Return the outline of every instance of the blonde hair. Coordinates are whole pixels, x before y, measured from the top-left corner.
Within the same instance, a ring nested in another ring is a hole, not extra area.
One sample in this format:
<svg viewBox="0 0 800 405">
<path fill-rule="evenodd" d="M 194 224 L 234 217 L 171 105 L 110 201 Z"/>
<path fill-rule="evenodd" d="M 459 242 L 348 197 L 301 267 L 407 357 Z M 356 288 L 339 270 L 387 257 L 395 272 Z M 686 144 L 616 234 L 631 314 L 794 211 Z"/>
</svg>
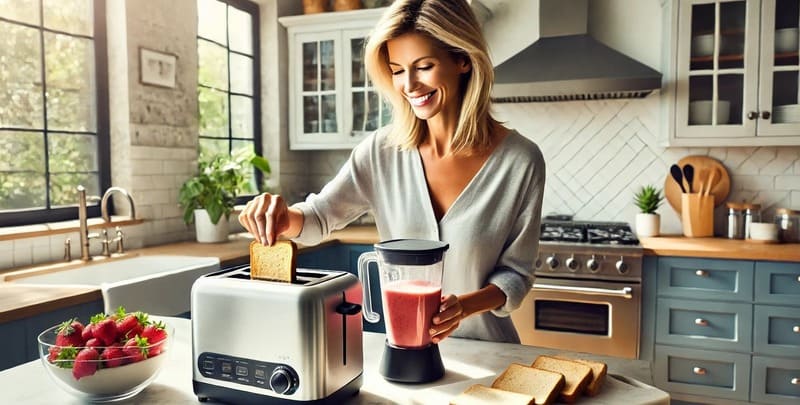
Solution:
<svg viewBox="0 0 800 405">
<path fill-rule="evenodd" d="M 487 147 L 491 144 L 490 133 L 501 125 L 490 115 L 490 93 L 494 78 L 493 67 L 488 52 L 487 45 L 475 16 L 466 0 L 395 0 L 378 22 L 370 35 L 365 48 L 365 65 L 370 78 L 380 93 L 390 101 L 393 107 L 393 119 L 388 142 L 403 149 L 411 149 L 420 145 L 427 133 L 427 127 L 424 122 L 416 117 L 408 102 L 394 88 L 388 61 L 387 41 L 408 33 L 416 33 L 426 36 L 456 59 L 465 58 L 471 65 L 471 70 L 462 77 L 462 103 L 455 133 L 451 141 L 452 153 L 462 151 L 469 152 Z"/>
</svg>

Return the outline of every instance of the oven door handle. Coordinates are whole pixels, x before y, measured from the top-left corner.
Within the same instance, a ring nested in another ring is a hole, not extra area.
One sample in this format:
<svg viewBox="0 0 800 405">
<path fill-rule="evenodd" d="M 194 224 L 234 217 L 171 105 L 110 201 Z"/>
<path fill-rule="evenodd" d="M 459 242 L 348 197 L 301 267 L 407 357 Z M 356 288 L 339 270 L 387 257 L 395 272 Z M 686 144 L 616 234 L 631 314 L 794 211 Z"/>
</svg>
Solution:
<svg viewBox="0 0 800 405">
<path fill-rule="evenodd" d="M 624 287 L 618 290 L 607 289 L 603 288 L 567 286 L 549 284 L 533 283 L 533 289 L 556 291 L 563 291 L 589 295 L 600 295 L 620 297 L 627 299 L 631 299 L 633 289 L 630 287 Z"/>
</svg>

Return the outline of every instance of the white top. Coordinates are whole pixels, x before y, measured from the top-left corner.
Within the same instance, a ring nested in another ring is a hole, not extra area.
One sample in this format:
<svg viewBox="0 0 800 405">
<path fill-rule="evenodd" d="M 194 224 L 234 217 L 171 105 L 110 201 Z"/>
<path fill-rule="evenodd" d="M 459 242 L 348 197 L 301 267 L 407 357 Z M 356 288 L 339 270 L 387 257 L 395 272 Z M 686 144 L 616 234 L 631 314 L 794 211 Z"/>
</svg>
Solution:
<svg viewBox="0 0 800 405">
<path fill-rule="evenodd" d="M 349 159 L 334 178 L 317 194 L 310 195 L 305 201 L 293 206 L 302 210 L 305 217 L 302 233 L 294 240 L 305 245 L 316 245 L 332 231 L 340 229 L 370 210 L 374 213 L 380 240 L 408 238 L 439 240 L 450 244 L 444 259 L 443 294 L 461 294 L 477 290 L 491 283 L 500 288 L 507 297 L 506 304 L 499 309 L 465 319 L 453 335 L 485 340 L 519 343 L 519 338 L 508 314 L 517 308 L 531 287 L 533 276 L 533 263 L 537 255 L 542 201 L 545 179 L 545 162 L 538 146 L 515 131 L 511 131 L 494 151 L 440 220 L 436 220 L 420 156 L 417 150 L 405 151 L 384 145 L 387 131 L 382 129 L 371 135 L 354 148 Z"/>
</svg>

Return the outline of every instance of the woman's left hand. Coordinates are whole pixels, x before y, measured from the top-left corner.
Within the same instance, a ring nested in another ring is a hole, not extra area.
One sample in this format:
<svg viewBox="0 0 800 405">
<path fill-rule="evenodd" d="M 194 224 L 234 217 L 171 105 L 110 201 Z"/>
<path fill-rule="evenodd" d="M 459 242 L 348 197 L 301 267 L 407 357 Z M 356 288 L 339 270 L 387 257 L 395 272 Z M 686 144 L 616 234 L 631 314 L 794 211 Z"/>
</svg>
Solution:
<svg viewBox="0 0 800 405">
<path fill-rule="evenodd" d="M 430 331 L 433 343 L 438 343 L 447 337 L 458 328 L 460 322 L 465 316 L 464 310 L 458 297 L 452 294 L 442 298 L 440 308 L 440 312 L 433 317 L 432 324 Z"/>
</svg>

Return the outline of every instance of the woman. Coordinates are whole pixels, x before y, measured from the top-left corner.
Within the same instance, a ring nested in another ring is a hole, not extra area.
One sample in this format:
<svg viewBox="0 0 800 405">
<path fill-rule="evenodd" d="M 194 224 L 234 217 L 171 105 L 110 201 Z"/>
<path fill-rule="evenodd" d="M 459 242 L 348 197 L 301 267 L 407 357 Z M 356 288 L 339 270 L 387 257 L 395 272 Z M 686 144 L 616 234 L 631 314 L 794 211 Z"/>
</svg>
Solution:
<svg viewBox="0 0 800 405">
<path fill-rule="evenodd" d="M 393 124 L 375 132 L 355 147 L 347 163 L 320 192 L 289 208 L 279 195 L 264 194 L 249 202 L 238 219 L 260 242 L 271 245 L 279 237 L 290 238 L 307 245 L 317 244 L 333 230 L 340 229 L 366 212 L 373 211 L 381 240 L 408 238 L 440 240 L 451 245 L 444 260 L 443 297 L 440 312 L 434 317 L 431 334 L 435 343 L 450 335 L 505 342 L 520 342 L 508 314 L 518 307 L 532 285 L 533 263 L 537 253 L 545 167 L 539 147 L 516 132 L 505 128 L 489 114 L 493 70 L 484 39 L 470 6 L 463 0 L 395 0 L 379 21 L 365 48 L 366 66 L 373 83 L 393 105 Z"/>
</svg>

